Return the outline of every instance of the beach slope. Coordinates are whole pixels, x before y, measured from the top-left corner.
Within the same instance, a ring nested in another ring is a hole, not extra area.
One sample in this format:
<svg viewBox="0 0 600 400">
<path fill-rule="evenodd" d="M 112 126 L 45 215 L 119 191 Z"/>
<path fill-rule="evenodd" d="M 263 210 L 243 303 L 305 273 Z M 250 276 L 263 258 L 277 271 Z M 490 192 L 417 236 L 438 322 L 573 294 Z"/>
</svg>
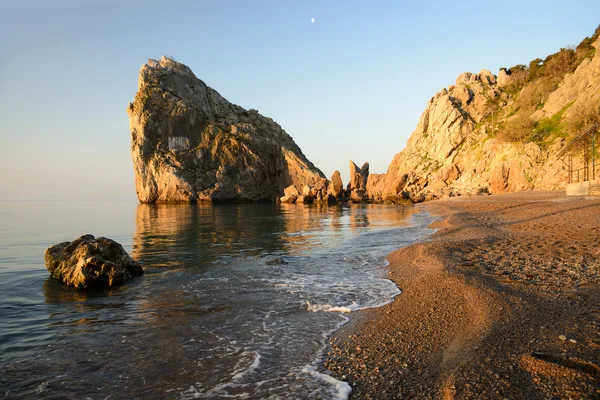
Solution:
<svg viewBox="0 0 600 400">
<path fill-rule="evenodd" d="M 338 378 L 347 380 L 353 388 L 352 399 L 428 398 L 511 398 L 515 399 L 572 398 L 599 398 L 600 391 L 600 198 L 566 197 L 563 192 L 530 192 L 465 198 L 456 198 L 428 203 L 427 209 L 441 218 L 431 226 L 439 229 L 428 241 L 400 249 L 390 255 L 390 277 L 403 290 L 395 301 L 381 308 L 363 311 L 332 338 L 324 366 Z"/>
</svg>

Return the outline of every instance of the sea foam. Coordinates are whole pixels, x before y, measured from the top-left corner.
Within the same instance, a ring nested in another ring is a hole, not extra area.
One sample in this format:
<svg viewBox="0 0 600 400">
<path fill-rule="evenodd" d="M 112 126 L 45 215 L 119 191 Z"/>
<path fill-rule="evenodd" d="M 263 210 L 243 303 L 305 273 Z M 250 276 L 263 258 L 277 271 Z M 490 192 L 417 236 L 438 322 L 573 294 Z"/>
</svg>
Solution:
<svg viewBox="0 0 600 400">
<path fill-rule="evenodd" d="M 361 308 L 359 304 L 353 301 L 350 305 L 344 306 L 334 306 L 327 304 L 314 304 L 306 300 L 307 309 L 308 311 L 317 312 L 332 312 L 349 313 L 353 311 L 359 310 Z"/>
<path fill-rule="evenodd" d="M 314 366 L 306 365 L 302 370 L 302 372 L 310 374 L 313 377 L 326 383 L 331 386 L 333 390 L 332 399 L 339 400 L 347 400 L 352 391 L 351 386 L 347 382 L 338 380 L 329 375 L 318 372 Z"/>
</svg>

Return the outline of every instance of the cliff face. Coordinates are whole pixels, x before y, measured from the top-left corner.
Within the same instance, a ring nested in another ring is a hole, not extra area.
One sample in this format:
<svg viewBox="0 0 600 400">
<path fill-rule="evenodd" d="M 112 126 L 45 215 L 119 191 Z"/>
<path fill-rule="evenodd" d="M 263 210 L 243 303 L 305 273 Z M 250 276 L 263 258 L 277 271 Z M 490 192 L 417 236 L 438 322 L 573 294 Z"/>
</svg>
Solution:
<svg viewBox="0 0 600 400">
<path fill-rule="evenodd" d="M 417 202 L 446 196 L 531 190 L 550 190 L 563 188 L 568 180 L 564 165 L 554 156 L 565 144 L 568 136 L 585 125 L 574 120 L 585 110 L 592 118 L 597 118 L 600 104 L 600 51 L 596 51 L 592 58 L 584 58 L 574 72 L 564 74 L 556 88 L 547 95 L 540 95 L 539 103 L 527 108 L 525 98 L 541 86 L 533 81 L 516 89 L 506 71 L 501 69 L 497 79 L 490 71 L 482 70 L 479 74 L 465 73 L 458 77 L 455 84 L 441 91 L 431 98 L 405 148 L 393 158 L 384 177 L 371 175 L 374 180 L 367 183 L 368 196 L 375 201 L 409 199 Z M 518 130 L 523 139 L 507 141 L 506 137 L 513 137 L 511 130 Z M 593 46 L 600 50 L 600 39 L 596 38 Z M 554 82 L 547 78 L 545 82 Z"/>
<path fill-rule="evenodd" d="M 220 201 L 251 201 L 272 200 L 282 195 L 284 188 L 293 185 L 299 189 L 306 185 L 313 185 L 325 176 L 306 158 L 290 136 L 272 119 L 262 116 L 255 110 L 247 110 L 230 103 L 194 75 L 188 67 L 163 56 L 160 61 L 150 60 L 140 70 L 137 94 L 128 109 L 132 142 L 131 149 L 135 173 L 137 195 L 141 203 L 171 202 Z"/>
</svg>

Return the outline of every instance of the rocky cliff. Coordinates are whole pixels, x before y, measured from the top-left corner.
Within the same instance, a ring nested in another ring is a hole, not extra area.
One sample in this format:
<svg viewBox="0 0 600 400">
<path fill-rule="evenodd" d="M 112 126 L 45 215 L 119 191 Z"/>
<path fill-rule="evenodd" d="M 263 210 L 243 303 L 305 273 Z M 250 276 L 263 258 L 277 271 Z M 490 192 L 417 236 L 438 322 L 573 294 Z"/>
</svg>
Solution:
<svg viewBox="0 0 600 400">
<path fill-rule="evenodd" d="M 587 38 L 576 49 L 564 49 L 543 61 L 536 58 L 529 67 L 521 66 L 501 70 L 497 77 L 486 69 L 477 74 L 463 73 L 457 79 L 455 84 L 443 89 L 431 98 L 405 148 L 393 158 L 385 175 L 370 174 L 366 187 L 369 198 L 375 201 L 395 201 L 409 199 L 416 202 L 448 196 L 533 190 L 549 190 L 563 188 L 567 181 L 566 171 L 563 165 L 555 156 L 568 140 L 587 124 L 599 120 L 600 88 L 600 28 L 591 39 Z"/>
<path fill-rule="evenodd" d="M 292 185 L 300 191 L 304 185 L 313 185 L 323 179 L 324 175 L 307 159 L 291 137 L 272 119 L 262 116 L 255 110 L 247 110 L 229 102 L 195 76 L 188 67 L 170 58 L 162 57 L 160 61 L 150 60 L 140 70 L 137 93 L 128 110 L 132 143 L 131 150 L 134 165 L 137 195 L 141 203 L 167 202 L 226 201 L 250 201 L 273 200 L 282 195 L 285 188 Z"/>
</svg>

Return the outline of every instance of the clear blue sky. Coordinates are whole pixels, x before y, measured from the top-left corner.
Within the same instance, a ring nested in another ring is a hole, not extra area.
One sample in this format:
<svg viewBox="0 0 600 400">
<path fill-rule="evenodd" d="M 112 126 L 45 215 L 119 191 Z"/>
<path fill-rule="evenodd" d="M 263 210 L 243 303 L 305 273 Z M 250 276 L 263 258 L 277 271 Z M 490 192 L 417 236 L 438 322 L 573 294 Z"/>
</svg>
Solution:
<svg viewBox="0 0 600 400">
<path fill-rule="evenodd" d="M 404 147 L 431 95 L 453 83 L 461 71 L 497 70 L 545 56 L 591 35 L 600 22 L 600 1 L 506 1 L 502 2 L 398 1 L 160 1 L 54 1 L 0 0 L 0 199 L 135 199 L 135 193 L 126 107 L 136 94 L 138 70 L 147 59 L 169 54 L 190 67 L 195 74 L 233 103 L 257 110 L 281 124 L 308 156 L 328 177 L 337 168 L 346 178 L 349 158 L 360 164 L 369 160 L 372 172 L 384 172 L 393 156 Z"/>
</svg>

